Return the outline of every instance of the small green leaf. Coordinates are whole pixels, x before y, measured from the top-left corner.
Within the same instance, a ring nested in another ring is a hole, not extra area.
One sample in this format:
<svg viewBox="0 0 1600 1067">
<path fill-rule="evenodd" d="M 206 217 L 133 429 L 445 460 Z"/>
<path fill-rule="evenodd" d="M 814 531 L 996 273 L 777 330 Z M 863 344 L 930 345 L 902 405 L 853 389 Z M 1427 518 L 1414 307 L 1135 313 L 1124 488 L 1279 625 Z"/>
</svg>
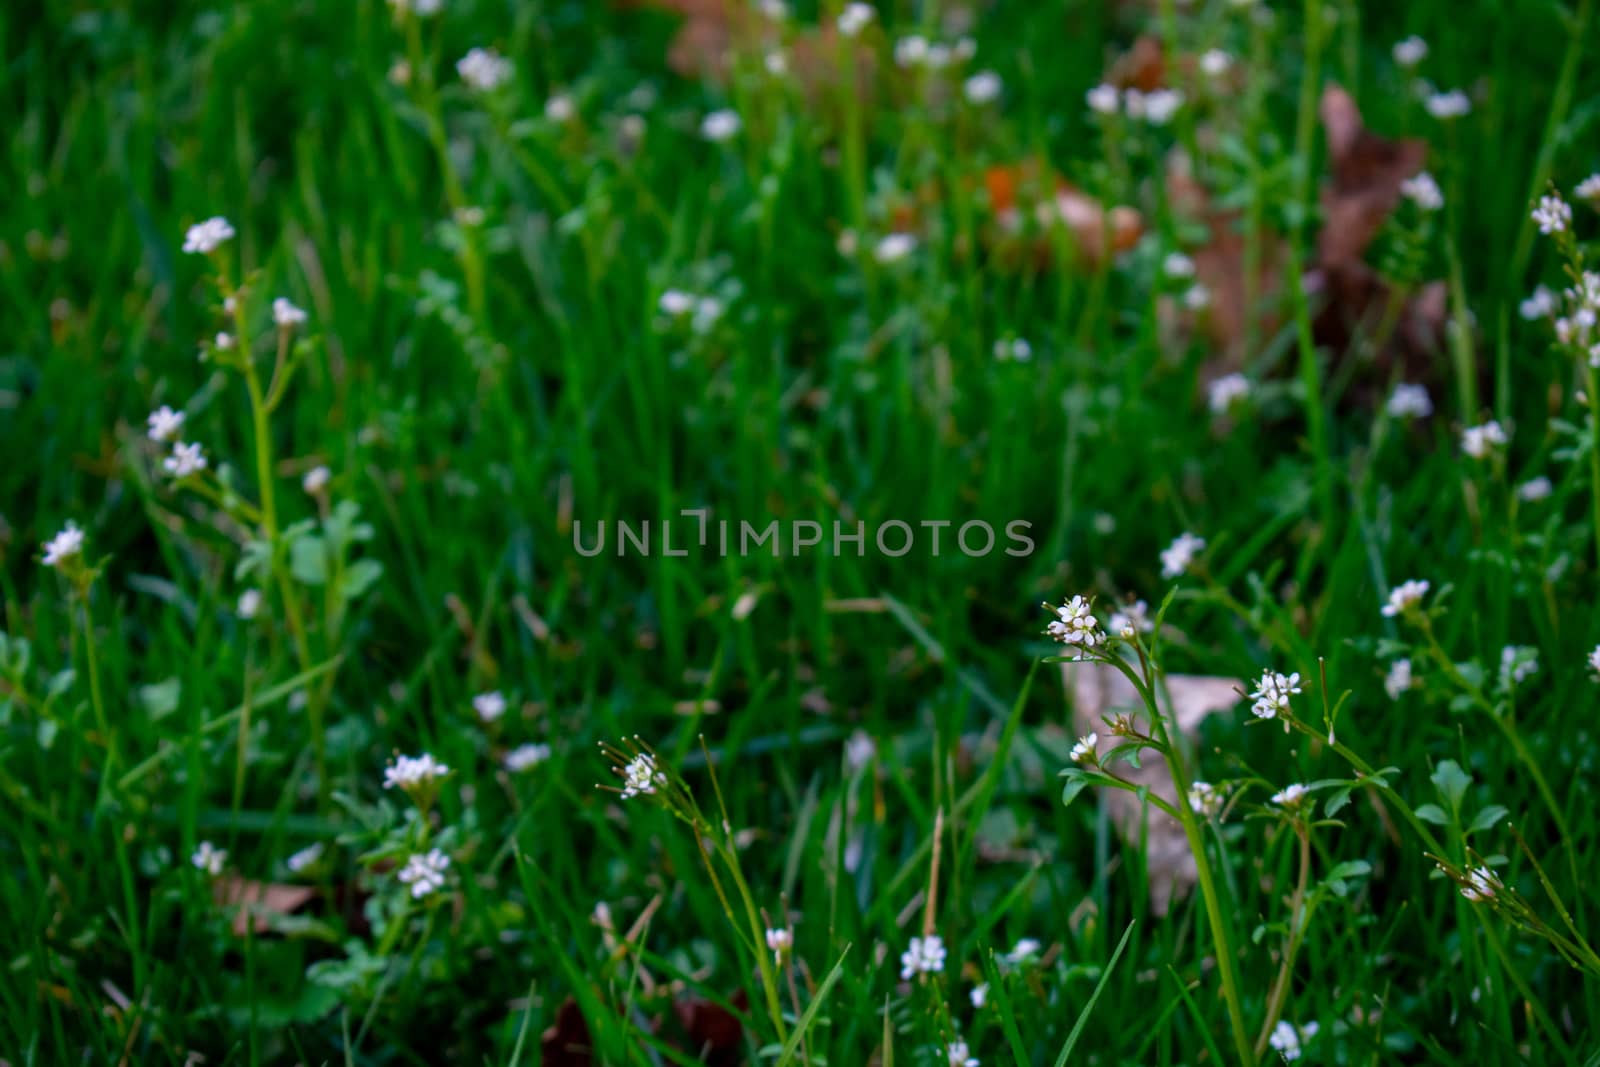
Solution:
<svg viewBox="0 0 1600 1067">
<path fill-rule="evenodd" d="M 1462 800 L 1471 784 L 1471 777 L 1462 770 L 1458 764 L 1451 760 L 1446 760 L 1439 763 L 1430 777 L 1441 797 L 1453 811 L 1459 812 Z"/>
<path fill-rule="evenodd" d="M 290 554 L 291 572 L 296 581 L 309 586 L 322 586 L 327 582 L 324 542 L 320 536 L 308 535 L 296 539 L 291 543 Z"/>
<path fill-rule="evenodd" d="M 1510 813 L 1506 807 L 1498 805 L 1491 805 L 1482 809 L 1472 821 L 1466 832 L 1471 833 L 1491 829 L 1504 819 Z"/>
<path fill-rule="evenodd" d="M 340 592 L 346 602 L 358 599 L 368 591 L 383 577 L 383 565 L 376 560 L 364 559 L 355 562 L 344 572 Z"/>
<path fill-rule="evenodd" d="M 1074 775 L 1064 784 L 1062 794 L 1062 802 L 1064 806 L 1069 806 L 1078 795 L 1090 784 L 1088 779 L 1081 775 Z"/>
<path fill-rule="evenodd" d="M 1327 876 L 1328 881 L 1342 881 L 1364 876 L 1370 873 L 1372 866 L 1366 861 L 1362 860 L 1343 861 L 1332 869 Z"/>
<path fill-rule="evenodd" d="M 136 693 L 140 705 L 152 719 L 160 719 L 176 711 L 179 705 L 181 696 L 181 681 L 174 677 L 161 682 L 139 687 Z"/>
<path fill-rule="evenodd" d="M 1434 804 L 1424 804 L 1415 810 L 1416 816 L 1423 821 L 1440 826 L 1446 826 L 1449 822 L 1449 818 L 1442 808 Z"/>
</svg>

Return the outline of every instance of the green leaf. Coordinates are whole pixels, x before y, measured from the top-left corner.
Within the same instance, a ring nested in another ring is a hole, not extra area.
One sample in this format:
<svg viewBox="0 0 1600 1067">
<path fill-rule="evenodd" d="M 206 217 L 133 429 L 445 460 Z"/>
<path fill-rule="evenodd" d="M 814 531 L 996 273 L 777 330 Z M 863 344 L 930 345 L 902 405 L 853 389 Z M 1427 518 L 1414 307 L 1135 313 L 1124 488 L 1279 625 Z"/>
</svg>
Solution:
<svg viewBox="0 0 1600 1067">
<path fill-rule="evenodd" d="M 1510 813 L 1506 807 L 1498 805 L 1491 805 L 1480 810 L 1467 829 L 1468 833 L 1491 829 L 1503 820 Z"/>
<path fill-rule="evenodd" d="M 348 602 L 358 599 L 371 589 L 383 576 L 383 565 L 376 560 L 364 559 L 354 562 L 344 573 L 339 594 Z"/>
<path fill-rule="evenodd" d="M 161 682 L 139 687 L 136 692 L 137 698 L 144 711 L 153 719 L 160 719 L 176 711 L 179 705 L 181 696 L 181 681 L 174 677 Z"/>
<path fill-rule="evenodd" d="M 1372 867 L 1366 860 L 1353 860 L 1339 863 L 1327 874 L 1327 881 L 1342 881 L 1364 876 L 1370 873 Z"/>
<path fill-rule="evenodd" d="M 1089 779 L 1080 774 L 1070 776 L 1063 787 L 1062 796 L 1062 802 L 1064 806 L 1069 806 L 1072 802 L 1090 783 Z"/>
<path fill-rule="evenodd" d="M 322 586 L 327 582 L 325 548 L 323 539 L 316 535 L 307 535 L 291 541 L 290 552 L 290 565 L 291 573 L 297 582 L 310 586 Z"/>
<path fill-rule="evenodd" d="M 1440 826 L 1447 826 L 1450 820 L 1448 815 L 1437 804 L 1423 804 L 1415 810 L 1415 814 L 1420 820 Z"/>
<path fill-rule="evenodd" d="M 1352 788 L 1348 786 L 1337 790 L 1330 795 L 1324 803 L 1324 812 L 1327 817 L 1331 817 L 1349 803 Z"/>
<path fill-rule="evenodd" d="M 1439 763 L 1430 777 L 1441 797 L 1449 806 L 1453 812 L 1459 812 L 1462 801 L 1472 781 L 1470 776 L 1463 771 L 1458 764 L 1451 760 L 1446 760 Z"/>
<path fill-rule="evenodd" d="M 1055 1067 L 1064 1067 L 1084 1028 L 1096 1003 L 1100 996 L 1126 947 L 1137 920 L 1130 922 L 1091 996 L 1078 1016 L 1075 1024 L 1057 1058 Z"/>
</svg>

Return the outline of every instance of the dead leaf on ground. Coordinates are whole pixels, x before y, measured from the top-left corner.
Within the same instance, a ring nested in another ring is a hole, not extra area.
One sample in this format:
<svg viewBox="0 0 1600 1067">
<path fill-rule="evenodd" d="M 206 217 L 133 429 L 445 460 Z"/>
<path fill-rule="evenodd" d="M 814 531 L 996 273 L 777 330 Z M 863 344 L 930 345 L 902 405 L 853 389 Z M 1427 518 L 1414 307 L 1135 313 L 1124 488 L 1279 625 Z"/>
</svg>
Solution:
<svg viewBox="0 0 1600 1067">
<path fill-rule="evenodd" d="M 236 907 L 231 923 L 232 933 L 242 938 L 249 932 L 264 934 L 272 931 L 274 918 L 292 915 L 308 904 L 316 895 L 316 889 L 307 886 L 267 883 L 230 876 L 217 879 L 213 887 L 213 897 L 219 905 Z"/>
<path fill-rule="evenodd" d="M 743 1027 L 738 1016 L 714 1001 L 698 997 L 684 997 L 673 1001 L 673 1012 L 687 1037 L 686 1051 L 711 1067 L 738 1067 L 742 1059 Z M 744 1011 L 749 1003 L 744 990 L 739 990 L 729 1000 L 736 1010 Z"/>
<path fill-rule="evenodd" d="M 581 1009 L 574 998 L 569 995 L 559 1008 L 555 1019 L 541 1036 L 541 1064 L 545 1067 L 589 1067 L 593 1064 L 592 1039 Z"/>
<path fill-rule="evenodd" d="M 1136 39 L 1131 47 L 1111 65 L 1106 78 L 1108 83 L 1122 89 L 1136 89 L 1142 92 L 1150 92 L 1161 88 L 1166 84 L 1167 70 L 1163 47 L 1159 39 L 1150 35 L 1143 35 Z"/>
<path fill-rule="evenodd" d="M 1174 895 L 1187 894 L 1197 881 L 1196 866 L 1180 823 L 1153 807 L 1146 810 L 1134 793 L 1105 788 L 1099 794 L 1125 844 L 1135 848 L 1144 834 L 1151 909 L 1155 915 L 1166 915 Z M 1147 720 L 1143 703 L 1134 687 L 1117 669 L 1104 663 L 1063 663 L 1064 682 L 1072 704 L 1074 723 L 1080 734 L 1105 730 L 1104 719 L 1125 711 L 1139 723 Z M 1239 703 L 1241 683 L 1235 679 L 1178 674 L 1165 676 L 1162 695 L 1186 739 L 1194 740 L 1206 716 L 1233 708 Z M 1148 751 L 1142 755 L 1140 769 L 1119 760 L 1112 773 L 1175 805 L 1180 802 L 1165 762 Z"/>
</svg>

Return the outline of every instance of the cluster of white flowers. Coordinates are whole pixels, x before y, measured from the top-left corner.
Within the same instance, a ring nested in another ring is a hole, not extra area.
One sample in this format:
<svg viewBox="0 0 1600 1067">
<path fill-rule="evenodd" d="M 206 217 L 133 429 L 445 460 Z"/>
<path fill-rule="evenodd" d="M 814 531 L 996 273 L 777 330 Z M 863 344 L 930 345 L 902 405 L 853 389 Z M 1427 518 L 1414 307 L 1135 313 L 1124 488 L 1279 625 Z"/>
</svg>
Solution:
<svg viewBox="0 0 1600 1067">
<path fill-rule="evenodd" d="M 1079 738 L 1069 753 L 1070 759 L 1077 763 L 1094 763 L 1097 759 L 1097 749 L 1098 739 L 1097 734 L 1091 732 Z"/>
<path fill-rule="evenodd" d="M 658 770 L 653 756 L 649 753 L 639 753 L 626 764 L 622 771 L 625 785 L 621 793 L 623 800 L 642 795 L 654 794 L 658 787 L 665 786 L 668 780 L 665 774 Z"/>
<path fill-rule="evenodd" d="M 974 986 L 969 993 L 969 999 L 974 1009 L 980 1010 L 986 1005 L 989 989 L 989 985 L 985 982 Z"/>
<path fill-rule="evenodd" d="M 955 1039 L 946 1047 L 946 1057 L 949 1067 L 979 1067 L 980 1063 L 979 1059 L 971 1055 L 968 1045 L 964 1040 Z"/>
<path fill-rule="evenodd" d="M 1298 807 L 1309 794 L 1309 789 L 1305 784 L 1295 783 L 1287 786 L 1270 798 L 1272 804 L 1288 809 Z"/>
<path fill-rule="evenodd" d="M 147 435 L 152 442 L 169 442 L 177 439 L 181 432 L 185 417 L 183 413 L 175 411 L 168 406 L 163 405 L 147 417 Z"/>
<path fill-rule="evenodd" d="M 953 46 L 930 41 L 919 35 L 911 34 L 897 40 L 893 49 L 895 63 L 903 69 L 943 70 L 957 63 L 963 63 L 971 59 L 976 53 L 976 41 L 969 37 L 962 37 Z"/>
<path fill-rule="evenodd" d="M 901 957 L 901 980 L 909 980 L 921 974 L 942 972 L 946 959 L 946 950 L 941 937 L 935 933 L 924 937 L 913 937 Z"/>
<path fill-rule="evenodd" d="M 472 698 L 472 706 L 481 721 L 488 723 L 497 721 L 503 717 L 508 707 L 508 702 L 502 693 L 495 690 L 478 694 Z"/>
<path fill-rule="evenodd" d="M 1186 573 L 1192 565 L 1195 559 L 1206 546 L 1205 540 L 1187 531 L 1182 533 L 1164 550 L 1160 554 L 1162 578 L 1170 580 Z"/>
<path fill-rule="evenodd" d="M 210 218 L 191 226 L 187 229 L 182 249 L 185 254 L 209 254 L 235 236 L 235 231 L 227 219 L 219 216 Z"/>
<path fill-rule="evenodd" d="M 425 853 L 413 854 L 397 874 L 398 881 L 409 886 L 412 899 L 421 899 L 443 888 L 446 871 L 451 864 L 450 857 L 436 847 Z"/>
<path fill-rule="evenodd" d="M 1125 605 L 1110 617 L 1108 628 L 1124 639 L 1130 640 L 1137 634 L 1145 634 L 1153 632 L 1155 623 L 1150 617 L 1148 604 L 1142 599 Z"/>
<path fill-rule="evenodd" d="M 1429 47 L 1425 40 L 1415 35 L 1411 35 L 1394 44 L 1392 54 L 1397 65 L 1408 69 L 1415 68 L 1425 59 L 1429 52 Z"/>
<path fill-rule="evenodd" d="M 1003 90 L 1003 82 L 999 75 L 992 71 L 981 71 L 969 77 L 964 84 L 964 94 L 969 103 L 981 106 L 998 100 Z"/>
<path fill-rule="evenodd" d="M 1231 373 L 1214 380 L 1208 387 L 1208 407 L 1214 415 L 1226 414 L 1237 404 L 1248 398 L 1252 391 L 1251 381 L 1241 373 Z"/>
<path fill-rule="evenodd" d="M 1319 1028 L 1317 1022 L 1310 1022 L 1301 1027 L 1297 1027 L 1286 1020 L 1280 1020 L 1276 1025 L 1269 1039 L 1269 1043 L 1272 1049 L 1278 1052 L 1284 1061 L 1298 1060 L 1302 1054 L 1302 1046 L 1315 1036 Z"/>
<path fill-rule="evenodd" d="M 668 319 L 681 320 L 686 316 L 690 317 L 691 327 L 695 333 L 702 334 L 710 332 L 721 319 L 726 307 L 722 301 L 711 295 L 695 295 L 678 289 L 670 289 L 662 293 L 658 301 L 658 308 Z"/>
<path fill-rule="evenodd" d="M 1463 897 L 1472 903 L 1480 903 L 1494 898 L 1502 887 L 1502 883 L 1494 872 L 1487 867 L 1480 866 L 1467 871 L 1463 884 L 1459 887 Z"/>
<path fill-rule="evenodd" d="M 1105 635 L 1092 611 L 1091 601 L 1081 596 L 1076 595 L 1055 610 L 1057 618 L 1047 625 L 1046 633 L 1055 640 L 1078 649 L 1080 653 L 1090 651 L 1104 644 Z"/>
<path fill-rule="evenodd" d="M 1411 579 L 1390 590 L 1386 602 L 1381 609 L 1382 616 L 1391 618 L 1403 615 L 1420 604 L 1429 591 L 1430 585 L 1428 581 Z"/>
<path fill-rule="evenodd" d="M 1573 193 L 1576 199 L 1590 202 L 1600 209 L 1600 172 L 1591 175 L 1582 181 L 1574 188 Z"/>
<path fill-rule="evenodd" d="M 1397 384 L 1386 405 L 1386 411 L 1391 417 L 1404 419 L 1429 417 L 1433 412 L 1431 398 L 1425 386 L 1418 384 L 1401 382 Z"/>
<path fill-rule="evenodd" d="M 1557 306 L 1554 293 L 1546 286 L 1538 285 L 1530 295 L 1519 304 L 1519 313 L 1524 320 L 1531 321 L 1551 316 L 1555 313 Z"/>
<path fill-rule="evenodd" d="M 1461 438 L 1461 446 L 1466 455 L 1474 459 L 1484 459 L 1497 449 L 1505 446 L 1508 442 L 1508 436 L 1497 421 L 1491 420 L 1483 424 L 1464 429 Z"/>
<path fill-rule="evenodd" d="M 214 877 L 221 875 L 225 867 L 228 855 L 227 851 L 216 847 L 209 841 L 201 841 L 191 856 L 190 862 L 196 868 Z"/>
<path fill-rule="evenodd" d="M 1215 817 L 1221 811 L 1225 801 L 1223 792 L 1211 784 L 1203 781 L 1194 781 L 1187 792 L 1187 800 L 1192 811 L 1207 818 Z"/>
<path fill-rule="evenodd" d="M 1203 53 L 1199 63 L 1201 71 L 1211 78 L 1219 77 L 1226 73 L 1233 66 L 1233 59 L 1227 52 L 1213 48 Z"/>
<path fill-rule="evenodd" d="M 725 143 L 738 135 L 742 128 L 742 121 L 738 113 L 730 109 L 720 109 L 711 112 L 704 116 L 699 127 L 701 137 L 708 142 L 717 143 Z"/>
<path fill-rule="evenodd" d="M 430 17 L 439 13 L 443 6 L 443 0 L 387 0 L 395 10 L 397 14 L 412 13 L 419 17 Z"/>
<path fill-rule="evenodd" d="M 1457 88 L 1446 92 L 1432 93 L 1425 101 L 1425 108 L 1432 117 L 1441 120 L 1449 120 L 1464 116 L 1471 111 L 1471 102 L 1465 93 Z"/>
<path fill-rule="evenodd" d="M 1600 644 L 1588 654 L 1587 661 L 1588 665 L 1591 672 L 1597 681 L 1600 681 Z"/>
<path fill-rule="evenodd" d="M 514 73 L 514 64 L 493 49 L 474 47 L 456 63 L 457 75 L 473 90 L 484 93 L 492 92 L 510 80 Z"/>
<path fill-rule="evenodd" d="M 42 561 L 43 565 L 60 570 L 69 560 L 80 558 L 84 544 L 84 533 L 75 523 L 68 522 L 65 527 L 43 545 L 43 554 Z"/>
<path fill-rule="evenodd" d="M 1270 670 L 1263 672 L 1255 690 L 1250 695 L 1252 713 L 1261 719 L 1271 719 L 1291 713 L 1291 696 L 1300 694 L 1302 690 L 1300 686 L 1301 677 L 1297 672 L 1286 675 Z"/>
<path fill-rule="evenodd" d="M 765 939 L 768 949 L 773 952 L 775 963 L 781 965 L 785 956 L 793 949 L 793 935 L 792 930 L 785 928 L 770 928 L 765 931 Z"/>
<path fill-rule="evenodd" d="M 1572 219 L 1572 208 L 1557 194 L 1552 193 L 1541 197 L 1531 214 L 1532 220 L 1537 224 L 1541 234 L 1551 235 L 1563 232 L 1570 226 Z"/>
<path fill-rule="evenodd" d="M 275 325 L 281 329 L 292 329 L 304 324 L 307 320 L 307 313 L 283 296 L 274 299 L 272 306 L 272 315 Z"/>
<path fill-rule="evenodd" d="M 1516 489 L 1515 494 L 1518 500 L 1527 503 L 1532 503 L 1544 500 L 1552 495 L 1554 487 L 1552 482 L 1547 476 L 1537 476 L 1520 484 Z"/>
<path fill-rule="evenodd" d="M 425 753 L 416 757 L 399 755 L 386 767 L 384 775 L 384 789 L 397 788 L 408 790 L 429 785 L 448 776 L 450 768 L 437 760 L 430 754 Z"/>
<path fill-rule="evenodd" d="M 207 468 L 208 461 L 200 444 L 178 441 L 173 444 L 172 452 L 163 461 L 163 468 L 174 478 L 181 479 L 198 474 Z"/>
<path fill-rule="evenodd" d="M 1540 668 L 1537 649 L 1529 646 L 1507 646 L 1502 649 L 1499 668 L 1499 681 L 1502 689 L 1510 689 L 1520 684 L 1537 672 Z"/>
<path fill-rule="evenodd" d="M 513 773 L 520 773 L 550 759 L 552 749 L 548 744 L 536 743 L 524 743 L 506 753 L 503 759 L 504 768 Z"/>
<path fill-rule="evenodd" d="M 902 232 L 894 232 L 881 237 L 874 249 L 874 258 L 878 263 L 887 265 L 900 262 L 908 257 L 917 247 L 917 239 L 913 234 Z"/>
<path fill-rule="evenodd" d="M 1026 339 L 1021 338 L 997 339 L 993 347 L 994 358 L 1003 362 L 1008 361 L 1027 362 L 1031 360 L 1033 353 L 1031 345 Z"/>
<path fill-rule="evenodd" d="M 316 842 L 291 854 L 286 861 L 286 866 L 291 873 L 302 873 L 317 863 L 323 855 L 325 848 L 322 842 Z"/>
<path fill-rule="evenodd" d="M 1094 112 L 1102 115 L 1123 114 L 1131 119 L 1144 121 L 1153 126 L 1164 126 L 1171 122 L 1185 101 L 1182 91 L 1164 88 L 1146 92 L 1136 89 L 1118 90 L 1115 86 L 1103 83 L 1089 90 L 1086 96 L 1087 105 Z"/>
<path fill-rule="evenodd" d="M 1180 251 L 1174 251 L 1167 254 L 1162 261 L 1162 273 L 1167 279 L 1182 280 L 1191 279 L 1195 276 L 1196 268 L 1192 258 Z"/>
<path fill-rule="evenodd" d="M 1433 176 L 1428 171 L 1423 171 L 1401 183 L 1401 194 L 1411 201 L 1422 211 L 1431 213 L 1440 210 L 1444 204 L 1444 198 L 1441 190 Z"/>
<path fill-rule="evenodd" d="M 573 120 L 577 112 L 576 104 L 572 97 L 565 93 L 556 93 L 547 98 L 543 110 L 544 117 L 549 121 L 558 124 L 565 124 Z"/>
<path fill-rule="evenodd" d="M 1413 687 L 1415 683 L 1411 661 L 1407 657 L 1396 660 L 1390 667 L 1385 676 L 1384 683 L 1385 690 L 1390 699 L 1397 699 L 1406 691 Z"/>
<path fill-rule="evenodd" d="M 1025 937 L 1019 939 L 1011 949 L 1001 957 L 1001 964 L 1006 969 L 1012 969 L 1026 966 L 1036 963 L 1042 954 L 1044 947 L 1042 942 L 1034 938 Z"/>
<path fill-rule="evenodd" d="M 870 4 L 859 2 L 851 2 L 846 5 L 837 20 L 837 27 L 840 33 L 849 38 L 857 37 L 875 18 L 875 10 Z"/>
</svg>

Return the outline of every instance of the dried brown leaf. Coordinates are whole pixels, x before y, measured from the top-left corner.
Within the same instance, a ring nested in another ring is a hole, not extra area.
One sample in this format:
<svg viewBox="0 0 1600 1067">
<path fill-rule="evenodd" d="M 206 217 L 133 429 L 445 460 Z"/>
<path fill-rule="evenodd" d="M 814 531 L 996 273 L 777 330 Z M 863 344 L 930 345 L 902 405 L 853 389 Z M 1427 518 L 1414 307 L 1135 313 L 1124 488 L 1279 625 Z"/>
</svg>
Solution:
<svg viewBox="0 0 1600 1067">
<path fill-rule="evenodd" d="M 541 1035 L 541 1064 L 545 1067 L 590 1067 L 594 1062 L 590 1032 L 581 1010 L 574 998 L 570 996 L 561 1004 L 554 1021 Z"/>
<path fill-rule="evenodd" d="M 290 916 L 307 905 L 316 895 L 315 889 L 307 886 L 267 883 L 230 876 L 217 879 L 213 887 L 213 897 L 219 905 L 236 907 L 231 923 L 232 933 L 242 938 L 249 932 L 263 934 L 272 931 L 274 917 Z"/>
</svg>

